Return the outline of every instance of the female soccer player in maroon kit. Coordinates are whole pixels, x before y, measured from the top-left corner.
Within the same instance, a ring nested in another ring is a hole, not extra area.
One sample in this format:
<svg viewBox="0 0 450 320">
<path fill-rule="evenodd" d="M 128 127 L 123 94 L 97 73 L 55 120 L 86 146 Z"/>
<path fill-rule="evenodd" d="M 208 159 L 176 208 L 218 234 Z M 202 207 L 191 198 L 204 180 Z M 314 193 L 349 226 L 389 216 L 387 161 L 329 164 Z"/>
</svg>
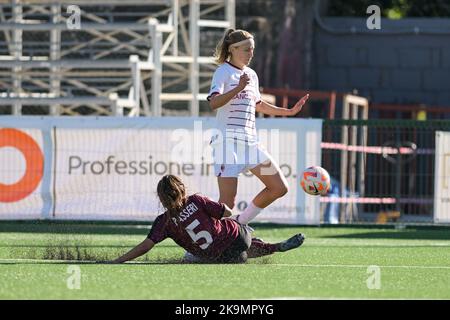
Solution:
<svg viewBox="0 0 450 320">
<path fill-rule="evenodd" d="M 243 263 L 248 259 L 272 254 L 276 252 L 283 252 L 300 246 L 305 239 L 302 234 L 298 234 L 283 242 L 274 244 L 266 243 L 259 239 L 252 238 L 250 232 L 247 227 L 228 217 L 233 213 L 225 204 L 216 202 L 203 195 L 195 194 L 187 197 L 185 187 L 181 179 L 173 175 L 166 175 L 158 183 L 157 192 L 160 200 L 166 211 L 156 218 L 146 239 L 127 253 L 112 262 L 120 263 L 134 259 L 146 253 L 154 247 L 154 245 L 169 237 L 189 253 L 204 262 L 221 263 Z"/>
</svg>

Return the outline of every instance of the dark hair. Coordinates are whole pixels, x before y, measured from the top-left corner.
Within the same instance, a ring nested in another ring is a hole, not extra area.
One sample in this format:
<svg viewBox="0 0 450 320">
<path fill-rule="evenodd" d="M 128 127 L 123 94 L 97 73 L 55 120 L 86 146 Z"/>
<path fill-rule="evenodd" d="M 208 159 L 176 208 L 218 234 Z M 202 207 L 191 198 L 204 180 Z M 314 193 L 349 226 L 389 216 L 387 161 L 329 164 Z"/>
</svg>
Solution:
<svg viewBox="0 0 450 320">
<path fill-rule="evenodd" d="M 214 55 L 216 63 L 221 64 L 225 62 L 230 56 L 229 47 L 232 44 L 248 39 L 253 38 L 253 35 L 247 31 L 238 29 L 238 30 L 231 29 L 227 29 L 223 37 L 217 46 Z"/>
<path fill-rule="evenodd" d="M 174 175 L 166 175 L 161 178 L 158 184 L 157 189 L 158 196 L 162 204 L 167 211 L 170 217 L 174 218 L 178 221 L 179 212 L 186 202 L 186 189 L 184 184 L 180 178 Z"/>
</svg>

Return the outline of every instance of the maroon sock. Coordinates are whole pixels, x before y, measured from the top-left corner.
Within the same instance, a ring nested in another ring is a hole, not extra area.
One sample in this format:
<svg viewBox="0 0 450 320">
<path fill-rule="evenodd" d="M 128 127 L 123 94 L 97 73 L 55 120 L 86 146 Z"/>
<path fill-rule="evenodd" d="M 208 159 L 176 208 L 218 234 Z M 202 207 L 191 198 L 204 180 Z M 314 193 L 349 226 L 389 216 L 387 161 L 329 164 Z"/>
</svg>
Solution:
<svg viewBox="0 0 450 320">
<path fill-rule="evenodd" d="M 247 250 L 248 258 L 255 258 L 272 254 L 277 251 L 279 245 L 275 244 L 266 243 L 260 240 L 254 239 L 252 239 L 251 247 Z"/>
</svg>

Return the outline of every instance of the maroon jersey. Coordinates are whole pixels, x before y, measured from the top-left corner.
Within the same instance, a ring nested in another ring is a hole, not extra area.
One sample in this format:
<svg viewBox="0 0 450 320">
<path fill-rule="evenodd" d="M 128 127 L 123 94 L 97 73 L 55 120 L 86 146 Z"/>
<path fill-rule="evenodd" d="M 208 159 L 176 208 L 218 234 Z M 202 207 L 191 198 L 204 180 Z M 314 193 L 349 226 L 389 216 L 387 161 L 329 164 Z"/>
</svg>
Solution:
<svg viewBox="0 0 450 320">
<path fill-rule="evenodd" d="M 158 216 L 155 220 L 147 237 L 156 244 L 167 238 L 171 238 L 180 246 L 189 252 L 199 257 L 206 258 L 216 258 L 236 240 L 239 234 L 238 223 L 232 219 L 222 219 L 225 208 L 223 204 L 216 202 L 205 196 L 199 194 L 195 194 L 188 197 L 186 204 L 179 212 L 179 220 L 170 217 L 167 212 Z"/>
</svg>

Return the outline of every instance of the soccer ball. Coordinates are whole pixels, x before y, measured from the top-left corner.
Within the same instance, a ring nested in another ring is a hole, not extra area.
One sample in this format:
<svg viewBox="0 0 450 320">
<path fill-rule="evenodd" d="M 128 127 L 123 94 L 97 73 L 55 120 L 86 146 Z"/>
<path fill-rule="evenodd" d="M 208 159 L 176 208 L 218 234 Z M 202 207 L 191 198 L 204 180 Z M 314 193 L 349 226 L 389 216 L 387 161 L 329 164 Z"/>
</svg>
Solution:
<svg viewBox="0 0 450 320">
<path fill-rule="evenodd" d="M 302 187 L 305 192 L 311 195 L 321 195 L 323 196 L 327 194 L 331 186 L 331 183 L 329 173 L 323 168 L 319 166 L 313 166 L 305 169 L 302 174 L 300 183 Z"/>
</svg>

